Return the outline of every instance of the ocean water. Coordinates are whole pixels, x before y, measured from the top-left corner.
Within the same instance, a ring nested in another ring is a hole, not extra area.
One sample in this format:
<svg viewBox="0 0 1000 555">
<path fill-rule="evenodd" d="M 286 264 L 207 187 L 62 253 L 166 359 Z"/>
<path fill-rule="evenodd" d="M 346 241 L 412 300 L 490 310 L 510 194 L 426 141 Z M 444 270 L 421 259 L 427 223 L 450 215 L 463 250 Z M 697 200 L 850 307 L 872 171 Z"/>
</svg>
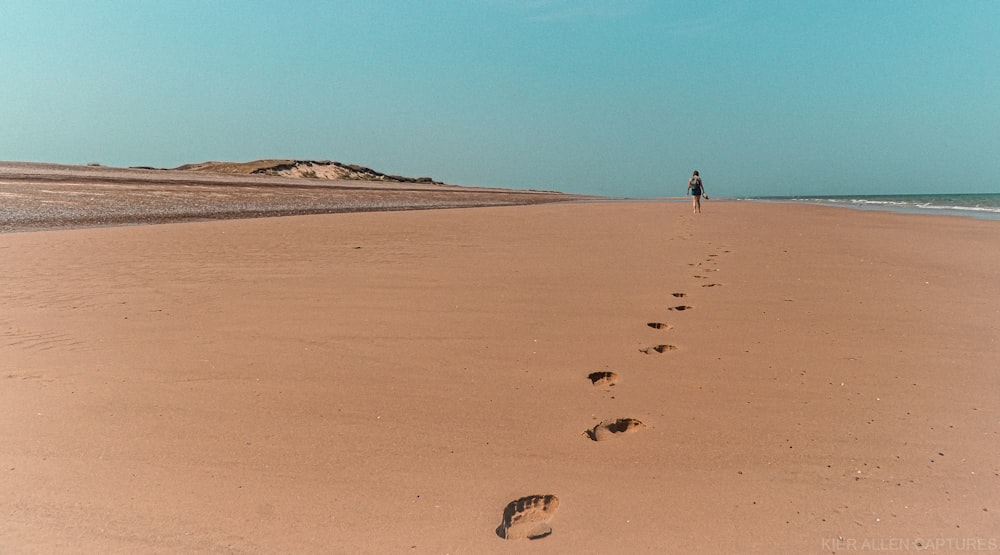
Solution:
<svg viewBox="0 0 1000 555">
<path fill-rule="evenodd" d="M 916 214 L 937 214 L 980 218 L 1000 221 L 1000 193 L 981 194 L 880 195 L 814 196 L 774 197 L 757 197 L 749 200 L 757 200 L 787 202 L 799 202 L 846 207 L 857 209 L 887 211 Z"/>
</svg>

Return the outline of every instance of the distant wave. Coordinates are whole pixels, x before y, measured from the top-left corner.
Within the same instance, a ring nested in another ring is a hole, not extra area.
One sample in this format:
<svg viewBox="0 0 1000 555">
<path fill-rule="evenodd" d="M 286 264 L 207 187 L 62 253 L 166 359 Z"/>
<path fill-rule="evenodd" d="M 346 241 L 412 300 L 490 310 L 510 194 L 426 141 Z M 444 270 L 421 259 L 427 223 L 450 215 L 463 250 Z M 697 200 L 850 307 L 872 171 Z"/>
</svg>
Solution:
<svg viewBox="0 0 1000 555">
<path fill-rule="evenodd" d="M 1000 194 L 944 194 L 940 195 L 883 195 L 861 196 L 826 196 L 755 197 L 744 200 L 751 200 L 806 203 L 847 207 L 870 210 L 880 210 L 907 213 L 928 213 L 956 215 L 1000 220 Z"/>
</svg>

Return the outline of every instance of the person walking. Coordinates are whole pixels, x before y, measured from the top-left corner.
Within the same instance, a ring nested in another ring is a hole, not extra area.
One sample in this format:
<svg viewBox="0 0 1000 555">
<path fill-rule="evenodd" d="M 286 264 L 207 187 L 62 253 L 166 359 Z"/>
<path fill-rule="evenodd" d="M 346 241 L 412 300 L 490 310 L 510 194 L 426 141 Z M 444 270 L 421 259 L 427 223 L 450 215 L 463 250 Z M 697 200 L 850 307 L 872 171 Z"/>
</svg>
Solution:
<svg viewBox="0 0 1000 555">
<path fill-rule="evenodd" d="M 697 170 L 695 170 L 691 178 L 689 179 L 687 188 L 688 192 L 692 197 L 693 203 L 693 213 L 701 213 L 701 207 L 700 200 L 703 195 L 708 198 L 704 193 L 705 191 L 702 181 Z"/>
</svg>

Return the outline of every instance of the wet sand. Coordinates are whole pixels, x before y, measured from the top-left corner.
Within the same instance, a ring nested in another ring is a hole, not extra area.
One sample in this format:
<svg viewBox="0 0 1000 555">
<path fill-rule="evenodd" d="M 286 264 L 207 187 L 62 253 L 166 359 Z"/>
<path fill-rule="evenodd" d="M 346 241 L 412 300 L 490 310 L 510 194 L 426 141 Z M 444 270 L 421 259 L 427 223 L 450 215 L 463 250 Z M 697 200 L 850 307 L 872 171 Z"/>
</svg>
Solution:
<svg viewBox="0 0 1000 555">
<path fill-rule="evenodd" d="M 0 553 L 841 553 L 874 548 L 946 553 L 997 544 L 1000 514 L 1000 260 L 997 222 L 713 200 L 696 217 L 685 202 L 589 203 L 321 215 L 0 234 L 0 439 Z"/>
</svg>

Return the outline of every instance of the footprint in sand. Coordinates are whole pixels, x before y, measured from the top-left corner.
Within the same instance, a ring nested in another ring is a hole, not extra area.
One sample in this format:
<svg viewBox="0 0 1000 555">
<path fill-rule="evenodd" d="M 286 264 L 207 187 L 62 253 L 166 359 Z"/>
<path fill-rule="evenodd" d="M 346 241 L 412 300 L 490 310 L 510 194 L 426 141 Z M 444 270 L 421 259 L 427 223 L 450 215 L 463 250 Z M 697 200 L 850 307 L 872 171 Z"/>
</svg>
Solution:
<svg viewBox="0 0 1000 555">
<path fill-rule="evenodd" d="M 723 284 L 715 283 L 710 283 L 708 284 L 703 284 L 702 287 L 717 287 L 722 285 Z"/>
<path fill-rule="evenodd" d="M 659 353 L 661 354 L 668 351 L 673 351 L 679 348 L 673 345 L 663 344 L 659 345 L 651 346 L 641 349 L 640 348 L 640 352 L 647 354 Z"/>
<path fill-rule="evenodd" d="M 594 441 L 603 441 L 633 433 L 647 426 L 636 418 L 619 418 L 613 420 L 603 421 L 592 428 L 587 430 L 582 434 L 586 437 Z"/>
<path fill-rule="evenodd" d="M 594 386 L 612 387 L 615 386 L 619 378 L 615 372 L 607 371 L 601 371 L 597 372 L 593 372 L 587 376 Z"/>
<path fill-rule="evenodd" d="M 679 298 L 682 298 L 686 296 L 686 293 L 678 292 L 674 292 L 676 293 L 672 293 L 672 296 Z"/>
<path fill-rule="evenodd" d="M 671 329 L 673 328 L 669 324 L 657 322 L 650 322 L 646 324 L 651 328 L 656 329 Z"/>
<path fill-rule="evenodd" d="M 668 307 L 667 311 L 668 310 L 673 311 L 682 311 L 689 310 L 693 308 L 692 306 L 684 305 L 679 305 L 672 307 Z"/>
<path fill-rule="evenodd" d="M 505 540 L 518 539 L 527 539 L 531 540 L 543 538 L 551 534 L 553 530 L 549 524 L 559 506 L 559 499 L 554 495 L 532 495 L 517 499 L 509 503 L 504 510 L 502 522 L 496 530 L 497 535 Z"/>
</svg>

